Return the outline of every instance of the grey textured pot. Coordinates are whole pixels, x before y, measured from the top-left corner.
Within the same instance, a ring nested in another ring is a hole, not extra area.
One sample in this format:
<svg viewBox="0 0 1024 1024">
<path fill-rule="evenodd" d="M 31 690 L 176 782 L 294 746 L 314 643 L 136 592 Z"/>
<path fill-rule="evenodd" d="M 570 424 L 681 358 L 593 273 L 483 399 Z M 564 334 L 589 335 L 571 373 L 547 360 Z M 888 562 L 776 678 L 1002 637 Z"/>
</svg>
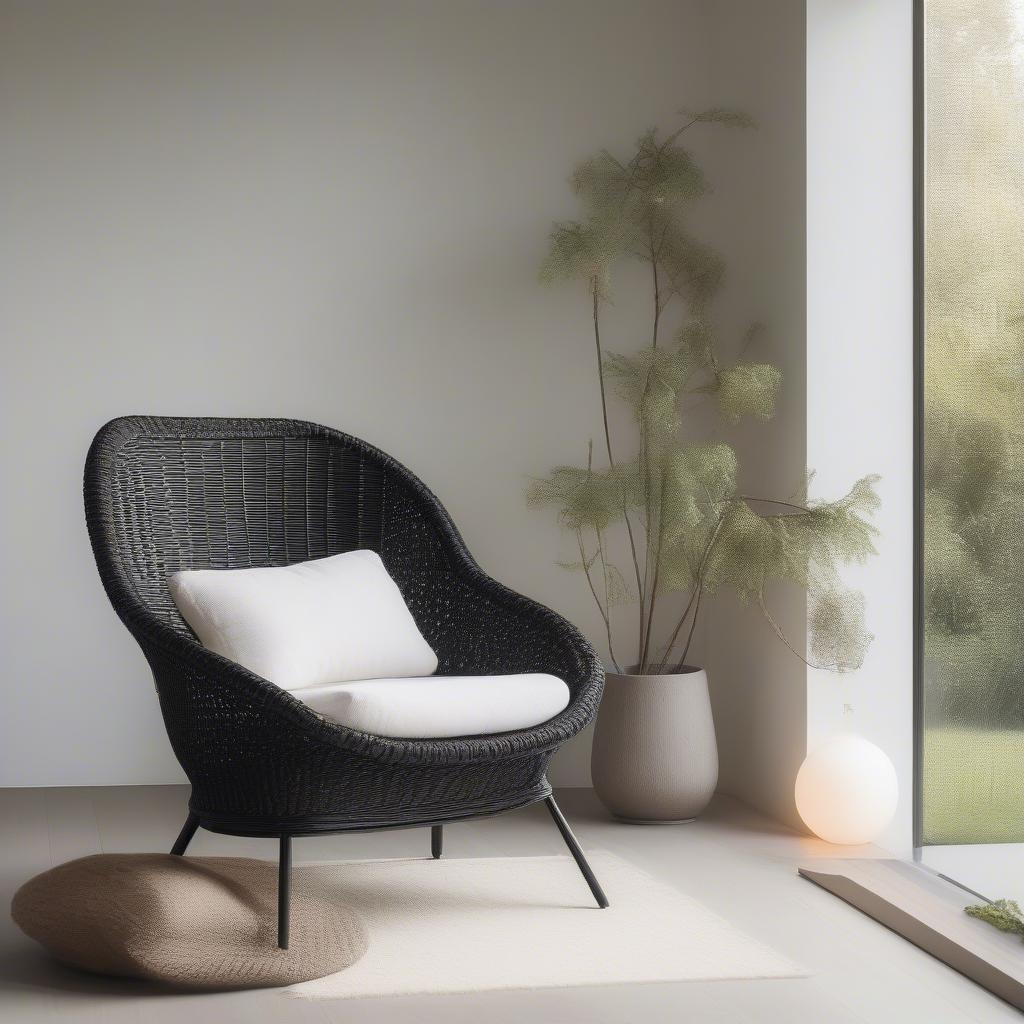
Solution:
<svg viewBox="0 0 1024 1024">
<path fill-rule="evenodd" d="M 700 669 L 687 669 L 684 673 L 656 675 L 608 674 L 596 726 L 592 751 L 592 777 L 595 791 L 608 810 L 618 818 L 637 823 L 666 823 L 692 820 L 708 805 L 718 780 L 718 754 L 706 673 Z"/>
</svg>

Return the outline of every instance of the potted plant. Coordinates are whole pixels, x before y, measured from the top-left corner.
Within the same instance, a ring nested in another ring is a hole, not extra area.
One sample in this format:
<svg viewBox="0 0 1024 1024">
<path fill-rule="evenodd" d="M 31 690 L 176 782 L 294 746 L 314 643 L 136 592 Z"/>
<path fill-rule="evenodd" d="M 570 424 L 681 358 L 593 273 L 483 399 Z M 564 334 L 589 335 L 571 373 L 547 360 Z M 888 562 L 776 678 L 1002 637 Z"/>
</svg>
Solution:
<svg viewBox="0 0 1024 1024">
<path fill-rule="evenodd" d="M 758 607 L 782 642 L 810 664 L 840 672 L 860 666 L 871 638 L 864 630 L 862 595 L 843 588 L 838 569 L 874 554 L 871 515 L 877 506 L 876 477 L 864 477 L 837 501 L 811 500 L 805 483 L 797 494 L 781 498 L 744 493 L 738 488 L 738 455 L 727 442 L 707 439 L 691 428 L 694 406 L 713 402 L 722 421 L 772 417 L 781 375 L 773 365 L 744 359 L 728 362 L 720 353 L 710 313 L 725 270 L 721 258 L 689 232 L 687 222 L 694 203 L 710 189 L 700 168 L 681 142 L 685 133 L 703 124 L 749 127 L 751 120 L 739 112 L 716 109 L 688 115 L 671 135 L 647 131 L 626 161 L 604 150 L 578 167 L 570 180 L 584 207 L 582 219 L 555 224 L 542 280 L 581 280 L 587 289 L 603 427 L 598 459 L 591 441 L 583 466 L 559 466 L 530 485 L 529 501 L 558 509 L 561 524 L 573 535 L 576 557 L 564 567 L 581 573 L 604 623 L 611 666 L 594 739 L 592 766 L 595 789 L 608 808 L 620 818 L 642 821 L 690 820 L 705 807 L 717 783 L 718 760 L 705 672 L 687 662 L 706 596 L 727 587 Z M 629 260 L 649 267 L 651 302 L 646 346 L 628 354 L 606 352 L 600 328 L 615 268 Z M 794 647 L 767 606 L 766 585 L 784 579 L 807 589 L 809 603 L 807 656 Z M 629 456 L 615 446 L 609 425 L 608 402 L 613 395 L 628 405 L 636 425 Z M 617 652 L 612 621 L 627 603 L 635 604 L 636 620 L 629 658 Z M 750 329 L 743 350 L 756 341 L 758 330 Z"/>
</svg>

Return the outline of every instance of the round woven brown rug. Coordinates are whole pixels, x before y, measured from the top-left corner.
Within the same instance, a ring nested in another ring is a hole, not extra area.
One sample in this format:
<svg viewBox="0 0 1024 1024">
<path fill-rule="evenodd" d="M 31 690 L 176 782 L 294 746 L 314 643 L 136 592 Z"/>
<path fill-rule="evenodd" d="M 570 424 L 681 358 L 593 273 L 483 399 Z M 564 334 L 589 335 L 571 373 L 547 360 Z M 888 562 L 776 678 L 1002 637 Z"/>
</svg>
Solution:
<svg viewBox="0 0 1024 1024">
<path fill-rule="evenodd" d="M 324 898 L 321 889 L 312 888 L 299 876 L 294 879 L 291 898 L 290 949 L 277 948 L 276 917 L 277 865 L 263 861 L 235 858 L 192 858 L 158 854 L 101 854 L 74 860 L 36 876 L 21 887 L 12 901 L 12 916 L 21 929 L 62 962 L 94 973 L 156 980 L 188 988 L 217 989 L 283 986 L 339 972 L 357 961 L 366 950 L 366 933 L 357 913 Z"/>
</svg>

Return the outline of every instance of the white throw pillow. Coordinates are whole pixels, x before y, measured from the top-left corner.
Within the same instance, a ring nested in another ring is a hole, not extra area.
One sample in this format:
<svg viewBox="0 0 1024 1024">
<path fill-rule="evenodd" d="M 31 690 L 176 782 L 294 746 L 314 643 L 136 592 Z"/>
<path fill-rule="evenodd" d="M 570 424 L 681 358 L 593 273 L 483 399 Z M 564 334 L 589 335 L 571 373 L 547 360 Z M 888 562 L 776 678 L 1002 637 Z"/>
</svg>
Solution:
<svg viewBox="0 0 1024 1024">
<path fill-rule="evenodd" d="M 170 577 L 169 588 L 176 605 L 204 646 L 288 690 L 348 680 L 432 675 L 438 667 L 437 657 L 420 633 L 396 585 L 375 551 L 359 550 L 283 567 L 181 571 Z"/>
</svg>

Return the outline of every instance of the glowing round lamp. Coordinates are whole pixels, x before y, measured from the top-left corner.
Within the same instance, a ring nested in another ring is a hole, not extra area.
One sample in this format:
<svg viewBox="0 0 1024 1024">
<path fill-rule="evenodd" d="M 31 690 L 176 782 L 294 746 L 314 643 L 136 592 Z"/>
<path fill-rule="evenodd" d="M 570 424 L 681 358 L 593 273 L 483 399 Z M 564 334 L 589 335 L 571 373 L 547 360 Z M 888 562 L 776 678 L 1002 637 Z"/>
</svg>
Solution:
<svg viewBox="0 0 1024 1024">
<path fill-rule="evenodd" d="M 800 817 L 815 835 L 828 842 L 844 845 L 864 844 L 873 841 L 891 820 L 895 812 L 898 798 L 898 783 L 895 769 L 890 759 L 879 747 L 859 736 L 846 734 L 833 737 L 807 756 L 798 773 L 795 786 L 795 800 Z"/>
</svg>

